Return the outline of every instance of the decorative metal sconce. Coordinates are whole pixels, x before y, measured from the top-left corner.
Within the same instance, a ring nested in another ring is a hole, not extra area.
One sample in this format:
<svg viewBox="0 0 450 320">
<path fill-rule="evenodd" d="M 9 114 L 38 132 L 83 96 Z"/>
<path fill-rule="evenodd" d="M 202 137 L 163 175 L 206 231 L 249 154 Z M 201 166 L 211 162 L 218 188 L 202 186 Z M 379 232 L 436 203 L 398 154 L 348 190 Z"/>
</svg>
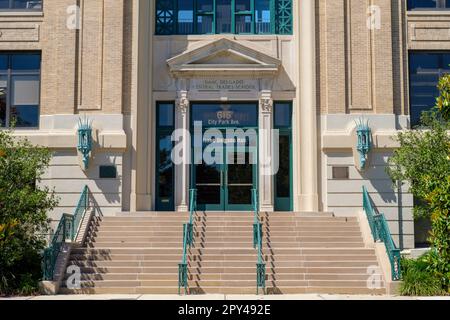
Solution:
<svg viewBox="0 0 450 320">
<path fill-rule="evenodd" d="M 362 170 L 364 170 L 368 159 L 368 155 L 372 147 L 372 143 L 371 130 L 369 126 L 369 121 L 364 120 L 364 118 L 360 118 L 356 123 L 357 141 L 357 150 L 360 156 L 360 166 Z"/>
<path fill-rule="evenodd" d="M 92 122 L 86 117 L 83 119 L 79 118 L 78 129 L 78 144 L 77 148 L 81 153 L 83 155 L 83 159 L 84 169 L 87 170 L 89 166 L 89 159 L 93 144 L 92 141 Z"/>
</svg>

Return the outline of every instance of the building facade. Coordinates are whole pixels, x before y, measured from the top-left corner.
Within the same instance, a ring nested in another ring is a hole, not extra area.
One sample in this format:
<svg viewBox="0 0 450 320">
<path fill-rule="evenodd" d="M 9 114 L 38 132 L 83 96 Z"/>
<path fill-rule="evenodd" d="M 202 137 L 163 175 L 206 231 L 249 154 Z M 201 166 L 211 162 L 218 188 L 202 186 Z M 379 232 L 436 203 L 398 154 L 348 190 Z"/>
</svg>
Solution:
<svg viewBox="0 0 450 320">
<path fill-rule="evenodd" d="M 41 183 L 55 190 L 61 203 L 51 216 L 57 222 L 62 213 L 73 211 L 83 185 L 88 185 L 106 216 L 120 212 L 188 211 L 190 189 L 196 189 L 199 209 L 223 212 L 252 210 L 252 189 L 257 189 L 260 211 L 331 212 L 338 216 L 356 216 L 362 209 L 362 187 L 367 188 L 379 210 L 386 214 L 395 241 L 400 248 L 414 248 L 417 241 L 412 210 L 414 202 L 406 184 L 396 190 L 385 171 L 390 154 L 397 145 L 392 138 L 398 131 L 412 128 L 418 121 L 420 112 L 433 106 L 438 76 L 447 71 L 450 60 L 450 16 L 446 1 L 336 0 L 190 0 L 70 0 L 36 1 L 0 0 L 0 83 L 1 87 L 0 122 L 3 128 L 15 126 L 14 134 L 50 148 L 54 153 L 50 168 Z M 92 123 L 93 143 L 87 167 L 78 146 L 79 120 L 86 117 Z M 240 145 L 242 150 L 236 156 L 225 151 L 211 154 L 222 160 L 212 165 L 200 157 L 212 143 Z M 363 158 L 357 148 L 357 123 L 369 122 L 372 149 Z M 182 161 L 174 163 L 169 156 L 177 152 Z M 245 135 L 230 137 L 226 134 L 232 130 Z M 195 143 L 195 132 L 202 138 Z M 256 140 L 248 135 L 256 132 Z"/>
</svg>

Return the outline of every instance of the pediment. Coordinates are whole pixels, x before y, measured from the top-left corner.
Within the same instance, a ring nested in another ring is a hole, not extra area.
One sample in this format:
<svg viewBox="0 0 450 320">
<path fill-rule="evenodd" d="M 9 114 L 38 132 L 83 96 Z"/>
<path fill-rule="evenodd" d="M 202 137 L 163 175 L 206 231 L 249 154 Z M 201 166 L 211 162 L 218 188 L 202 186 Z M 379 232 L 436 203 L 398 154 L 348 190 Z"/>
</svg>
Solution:
<svg viewBox="0 0 450 320">
<path fill-rule="evenodd" d="M 208 43 L 192 50 L 189 50 L 168 60 L 167 60 L 171 73 L 176 76 L 202 74 L 214 72 L 221 74 L 232 74 L 236 75 L 251 74 L 254 76 L 260 75 L 261 76 L 275 75 L 279 70 L 281 65 L 281 61 L 264 53 L 249 47 L 243 45 L 235 41 L 224 38 Z"/>
</svg>

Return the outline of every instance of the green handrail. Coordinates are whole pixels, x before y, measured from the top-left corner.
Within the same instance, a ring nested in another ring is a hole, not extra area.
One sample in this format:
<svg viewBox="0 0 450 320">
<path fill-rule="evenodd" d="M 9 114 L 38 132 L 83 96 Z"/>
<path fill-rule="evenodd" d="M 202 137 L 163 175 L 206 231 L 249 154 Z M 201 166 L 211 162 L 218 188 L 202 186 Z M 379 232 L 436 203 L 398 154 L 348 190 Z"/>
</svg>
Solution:
<svg viewBox="0 0 450 320">
<path fill-rule="evenodd" d="M 73 225 L 73 216 L 68 214 L 63 214 L 50 243 L 49 247 L 44 250 L 43 257 L 43 276 L 45 280 L 53 280 L 54 276 L 57 259 L 62 247 L 65 242 L 72 239 L 71 237 Z"/>
<path fill-rule="evenodd" d="M 74 212 L 73 219 L 74 217 L 74 222 L 71 235 L 72 240 L 75 240 L 77 238 L 79 231 L 80 226 L 81 228 L 81 223 L 89 207 L 89 188 L 85 185 L 81 194 L 76 208 Z"/>
<path fill-rule="evenodd" d="M 392 280 L 395 281 L 401 280 L 401 268 L 400 263 L 401 257 L 400 250 L 396 246 L 394 242 L 386 219 L 384 214 L 377 212 L 373 205 L 366 187 L 363 185 L 363 208 L 366 214 L 373 237 L 375 242 L 384 242 L 386 249 L 390 262 L 391 266 Z"/>
<path fill-rule="evenodd" d="M 90 205 L 90 198 L 92 198 L 88 187 L 86 185 L 82 191 L 73 215 L 67 214 L 63 214 L 56 230 L 51 239 L 49 246 L 44 250 L 43 257 L 43 276 L 45 280 L 53 280 L 57 259 L 63 244 L 68 241 L 71 242 L 75 241 L 78 235 L 79 228 L 85 214 Z M 94 200 L 92 199 L 93 206 L 100 212 L 100 210 Z"/>
<path fill-rule="evenodd" d="M 260 287 L 265 295 L 266 287 L 266 265 L 264 262 L 262 254 L 262 225 L 259 218 L 258 193 L 256 189 L 252 189 L 252 200 L 254 213 L 253 236 L 254 248 L 257 249 L 257 262 L 256 266 L 257 272 L 257 287 L 256 294 L 259 294 Z"/>
<path fill-rule="evenodd" d="M 194 215 L 197 209 L 197 190 L 192 188 L 189 192 L 189 222 L 184 224 L 183 225 L 183 245 L 182 260 L 179 264 L 178 285 L 178 293 L 181 294 L 181 289 L 183 286 L 185 290 L 185 294 L 188 294 L 188 276 L 187 253 L 187 246 L 192 247 L 194 238 L 193 234 L 194 226 Z"/>
</svg>

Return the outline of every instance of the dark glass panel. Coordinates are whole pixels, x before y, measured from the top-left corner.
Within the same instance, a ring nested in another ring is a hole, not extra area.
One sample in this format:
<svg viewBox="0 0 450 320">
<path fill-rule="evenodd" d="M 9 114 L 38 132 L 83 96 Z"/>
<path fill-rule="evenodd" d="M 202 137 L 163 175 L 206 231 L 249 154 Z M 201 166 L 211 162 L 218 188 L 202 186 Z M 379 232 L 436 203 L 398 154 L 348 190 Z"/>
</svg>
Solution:
<svg viewBox="0 0 450 320">
<path fill-rule="evenodd" d="M 236 12 L 245 11 L 250 11 L 251 9 L 251 0 L 235 0 L 235 10 Z"/>
<path fill-rule="evenodd" d="M 285 135 L 281 135 L 279 143 L 279 170 L 276 176 L 276 193 L 277 193 L 276 197 L 283 198 L 289 198 L 291 193 L 290 190 L 290 140 L 289 136 Z"/>
<path fill-rule="evenodd" d="M 231 9 L 231 1 L 229 0 L 216 0 L 216 33 L 231 33 L 231 14 L 232 16 Z"/>
<path fill-rule="evenodd" d="M 213 12 L 213 0 L 197 0 L 197 11 L 200 13 L 209 13 Z"/>
<path fill-rule="evenodd" d="M 202 16 L 198 16 L 197 19 L 197 33 L 202 34 L 209 34 L 213 32 L 213 17 L 209 15 L 204 15 Z"/>
<path fill-rule="evenodd" d="M 11 63 L 12 72 L 19 71 L 40 71 L 41 57 L 39 54 L 15 54 L 10 58 L 12 58 Z"/>
<path fill-rule="evenodd" d="M 178 15 L 177 19 L 178 25 L 178 33 L 181 34 L 192 34 L 194 30 L 194 8 L 193 3 L 194 5 L 194 0 L 178 0 Z"/>
<path fill-rule="evenodd" d="M 289 103 L 276 103 L 275 106 L 275 127 L 291 127 L 292 125 L 292 111 L 291 104 Z"/>
<path fill-rule="evenodd" d="M 158 111 L 159 115 L 158 120 L 158 125 L 161 126 L 167 127 L 168 126 L 174 126 L 174 107 L 173 103 L 169 103 L 165 104 L 159 104 L 158 106 L 159 110 Z"/>
<path fill-rule="evenodd" d="M 13 121 L 16 127 L 20 128 L 27 127 L 38 127 L 39 121 L 39 106 L 28 106 L 22 105 L 20 106 L 13 106 L 11 109 L 10 121 Z"/>
<path fill-rule="evenodd" d="M 171 136 L 171 132 L 166 134 L 161 134 L 159 138 L 159 144 L 158 142 L 159 150 L 156 152 L 159 152 L 158 156 L 159 160 L 158 167 L 158 198 L 160 202 L 167 203 L 171 201 L 173 194 L 173 163 L 171 159 L 172 145 Z"/>
<path fill-rule="evenodd" d="M 248 205 L 252 203 L 252 190 L 253 186 L 229 186 L 228 189 L 228 203 L 231 205 Z"/>
<path fill-rule="evenodd" d="M 255 3 L 255 14 L 256 26 L 256 30 L 255 32 L 259 34 L 264 34 L 271 33 L 271 15 L 270 0 L 256 0 Z"/>
<path fill-rule="evenodd" d="M 414 127 L 420 124 L 420 121 L 422 112 L 429 110 L 435 106 L 436 97 L 438 97 L 439 93 L 437 86 L 440 77 L 446 73 L 450 72 L 450 53 L 434 52 L 415 52 L 410 54 L 410 102 L 411 126 Z"/>
<path fill-rule="evenodd" d="M 256 104 L 193 104 L 191 118 L 193 122 L 197 121 L 202 122 L 204 127 L 238 127 L 242 126 L 253 127 L 258 127 L 258 113 Z"/>
<path fill-rule="evenodd" d="M 220 205 L 221 203 L 221 186 L 204 186 L 198 185 L 196 186 L 197 190 L 197 204 L 202 205 Z"/>
<path fill-rule="evenodd" d="M 252 31 L 252 16 L 246 15 L 237 15 L 236 18 L 236 33 L 238 34 L 247 33 L 251 33 Z"/>
</svg>

